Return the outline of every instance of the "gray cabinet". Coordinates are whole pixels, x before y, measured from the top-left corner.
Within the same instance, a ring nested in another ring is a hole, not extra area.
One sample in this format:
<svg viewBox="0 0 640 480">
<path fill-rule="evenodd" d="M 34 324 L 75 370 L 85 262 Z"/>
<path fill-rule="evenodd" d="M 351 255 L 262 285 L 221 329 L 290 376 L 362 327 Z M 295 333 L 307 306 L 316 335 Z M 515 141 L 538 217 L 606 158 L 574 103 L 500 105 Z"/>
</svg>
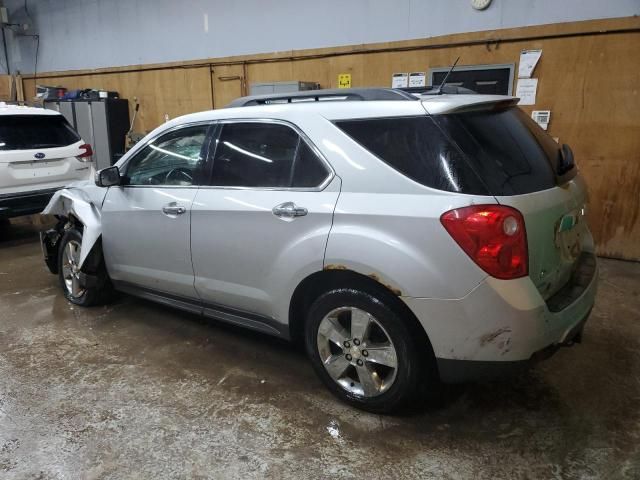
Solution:
<svg viewBox="0 0 640 480">
<path fill-rule="evenodd" d="M 278 82 L 254 83 L 250 85 L 250 95 L 272 94 L 277 93 L 288 93 L 300 91 L 320 89 L 319 83 L 314 82 L 290 81 L 288 82 Z"/>
<path fill-rule="evenodd" d="M 97 170 L 111 166 L 124 152 L 126 134 L 129 128 L 129 118 L 128 101 L 124 99 L 112 99 L 90 100 L 80 99 L 76 100 L 57 100 L 45 101 L 45 108 L 59 111 L 68 120 L 84 141 L 92 146 L 94 154 L 93 158 Z"/>
</svg>

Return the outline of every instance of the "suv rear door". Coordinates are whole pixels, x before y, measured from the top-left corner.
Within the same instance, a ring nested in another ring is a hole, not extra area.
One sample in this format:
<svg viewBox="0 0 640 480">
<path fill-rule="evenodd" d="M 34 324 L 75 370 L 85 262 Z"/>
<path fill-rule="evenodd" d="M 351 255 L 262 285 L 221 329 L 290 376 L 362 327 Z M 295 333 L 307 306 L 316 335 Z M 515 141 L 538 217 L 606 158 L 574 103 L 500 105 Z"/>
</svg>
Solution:
<svg viewBox="0 0 640 480">
<path fill-rule="evenodd" d="M 57 188 L 62 187 L 73 181 L 87 179 L 91 173 L 91 163 L 77 158 L 86 152 L 79 147 L 84 143 L 61 114 L 40 114 L 36 115 L 24 114 L 0 115 L 0 194 L 9 194 Z"/>
<path fill-rule="evenodd" d="M 209 185 L 200 187 L 193 205 L 192 222 L 192 253 L 196 289 L 205 305 L 205 313 L 214 316 L 225 315 L 229 321 L 239 321 L 247 326 L 272 332 L 279 327 L 268 320 L 279 320 L 294 288 L 306 275 L 322 269 L 324 252 L 340 187 L 340 180 L 335 176 L 316 148 L 291 124 L 271 120 L 221 121 L 217 138 L 211 145 L 212 170 Z M 254 322 L 247 322 L 248 313 L 256 314 L 261 318 Z M 229 312 L 229 308 L 244 312 L 240 317 Z"/>
</svg>

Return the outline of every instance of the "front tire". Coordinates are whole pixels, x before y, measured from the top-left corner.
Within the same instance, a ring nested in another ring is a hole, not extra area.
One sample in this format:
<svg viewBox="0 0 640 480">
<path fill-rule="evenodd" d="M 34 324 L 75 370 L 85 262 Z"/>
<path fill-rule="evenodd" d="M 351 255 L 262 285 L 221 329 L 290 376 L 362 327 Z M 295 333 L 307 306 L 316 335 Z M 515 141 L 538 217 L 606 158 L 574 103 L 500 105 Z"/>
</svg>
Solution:
<svg viewBox="0 0 640 480">
<path fill-rule="evenodd" d="M 81 270 L 78 266 L 82 241 L 82 234 L 76 229 L 72 228 L 66 231 L 61 240 L 58 252 L 58 273 L 60 285 L 67 300 L 77 305 L 87 307 L 107 303 L 112 298 L 113 288 L 107 273 L 101 253 L 94 252 L 90 255 L 100 255 L 100 258 L 87 258 Z M 83 274 L 91 275 L 94 280 L 92 286 L 88 287 L 83 284 Z M 93 268 L 86 266 L 94 264 Z"/>
<path fill-rule="evenodd" d="M 333 394 L 342 400 L 361 409 L 376 413 L 390 413 L 408 404 L 417 394 L 421 371 L 421 359 L 409 329 L 395 309 L 382 299 L 368 293 L 352 289 L 336 289 L 323 294 L 314 302 L 309 310 L 305 333 L 305 342 L 307 353 L 317 374 Z"/>
</svg>

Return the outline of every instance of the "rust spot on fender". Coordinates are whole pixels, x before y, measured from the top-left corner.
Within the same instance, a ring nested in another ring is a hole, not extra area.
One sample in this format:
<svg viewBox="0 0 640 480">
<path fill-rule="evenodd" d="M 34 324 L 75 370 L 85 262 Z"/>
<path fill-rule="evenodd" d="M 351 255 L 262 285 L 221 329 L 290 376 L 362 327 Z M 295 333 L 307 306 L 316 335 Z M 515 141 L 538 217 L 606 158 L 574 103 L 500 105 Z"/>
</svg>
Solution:
<svg viewBox="0 0 640 480">
<path fill-rule="evenodd" d="M 480 345 L 485 346 L 492 343 L 501 335 L 512 332 L 509 327 L 503 327 L 491 332 L 486 334 L 480 337 Z M 502 342 L 501 347 L 507 346 L 510 342 L 508 339 L 506 342 Z"/>
<path fill-rule="evenodd" d="M 383 285 L 387 288 L 394 294 L 397 296 L 402 296 L 402 292 L 399 289 L 392 286 L 381 281 L 380 277 L 377 274 L 373 273 L 368 275 L 368 277 L 379 283 Z"/>
<path fill-rule="evenodd" d="M 339 264 L 328 264 L 324 266 L 324 270 L 347 270 L 347 267 L 343 265 Z"/>
</svg>

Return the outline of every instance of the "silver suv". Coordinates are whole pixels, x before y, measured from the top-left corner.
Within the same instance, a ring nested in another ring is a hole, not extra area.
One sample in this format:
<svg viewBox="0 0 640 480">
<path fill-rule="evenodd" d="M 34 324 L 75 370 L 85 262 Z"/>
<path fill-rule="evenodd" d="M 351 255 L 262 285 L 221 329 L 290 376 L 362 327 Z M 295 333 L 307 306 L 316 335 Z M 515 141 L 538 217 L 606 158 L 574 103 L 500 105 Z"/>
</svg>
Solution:
<svg viewBox="0 0 640 480">
<path fill-rule="evenodd" d="M 304 346 L 319 377 L 334 394 L 351 404 L 375 412 L 390 412 L 443 382 L 457 382 L 496 377 L 549 355 L 559 346 L 578 341 L 595 299 L 597 269 L 592 238 L 585 220 L 586 189 L 567 146 L 560 146 L 518 108 L 513 97 L 461 94 L 414 94 L 388 89 L 305 92 L 284 97 L 245 97 L 229 108 L 183 116 L 157 128 L 115 165 L 98 173 L 95 184 L 79 184 L 57 193 L 43 213 L 58 215 L 58 226 L 42 235 L 46 261 L 70 302 L 85 306 L 107 301 L 114 289 L 191 312 L 289 339 Z"/>
</svg>

